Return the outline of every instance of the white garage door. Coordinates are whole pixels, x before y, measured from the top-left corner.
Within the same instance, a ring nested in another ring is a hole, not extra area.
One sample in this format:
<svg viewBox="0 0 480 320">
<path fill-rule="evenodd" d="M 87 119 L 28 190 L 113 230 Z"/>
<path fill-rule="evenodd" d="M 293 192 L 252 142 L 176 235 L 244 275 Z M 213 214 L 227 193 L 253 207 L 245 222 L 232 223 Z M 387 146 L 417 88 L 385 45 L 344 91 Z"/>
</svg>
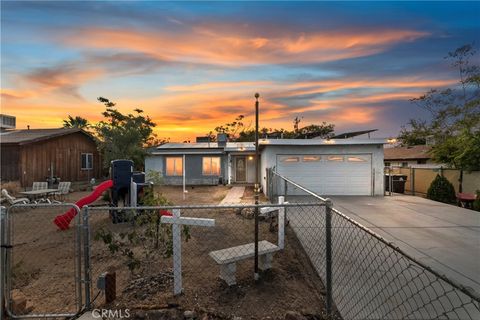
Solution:
<svg viewBox="0 0 480 320">
<path fill-rule="evenodd" d="M 330 154 L 324 155 L 277 155 L 277 171 L 281 174 L 312 191 L 322 195 L 371 195 L 372 191 L 372 172 L 371 155 L 361 154 L 350 154 L 344 155 Z M 289 186 L 288 194 L 301 194 L 303 193 Z"/>
</svg>

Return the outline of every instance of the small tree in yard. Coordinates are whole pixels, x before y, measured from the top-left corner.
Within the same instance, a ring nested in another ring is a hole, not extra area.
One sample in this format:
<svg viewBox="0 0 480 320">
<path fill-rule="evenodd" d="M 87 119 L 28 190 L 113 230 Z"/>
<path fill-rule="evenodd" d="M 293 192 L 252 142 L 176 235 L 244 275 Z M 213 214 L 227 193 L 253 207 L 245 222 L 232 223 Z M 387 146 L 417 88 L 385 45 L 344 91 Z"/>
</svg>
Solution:
<svg viewBox="0 0 480 320">
<path fill-rule="evenodd" d="M 103 242 L 111 254 L 122 259 L 132 274 L 139 270 L 143 272 L 149 263 L 153 263 L 160 257 L 169 258 L 173 253 L 172 224 L 161 224 L 161 216 L 164 211 L 152 210 L 144 210 L 140 213 L 130 212 L 132 224 L 128 231 L 118 233 L 103 227 L 98 230 L 95 234 L 95 240 Z M 141 200 L 141 204 L 145 206 L 166 206 L 173 205 L 164 196 L 155 192 L 153 188 L 147 188 Z M 189 226 L 184 225 L 182 231 L 183 238 L 187 241 L 190 239 L 190 231 Z"/>
<path fill-rule="evenodd" d="M 449 53 L 446 58 L 452 61 L 451 66 L 458 70 L 459 78 L 458 84 L 450 88 L 442 89 L 433 89 L 412 101 L 432 114 L 432 121 L 416 120 L 410 120 L 408 127 L 403 127 L 398 139 L 405 145 L 425 144 L 427 137 L 433 137 L 435 142 L 432 148 L 432 157 L 436 162 L 446 164 L 453 168 L 471 171 L 480 169 L 480 66 L 470 63 L 477 60 L 477 53 L 472 44 L 467 44 Z"/>
<path fill-rule="evenodd" d="M 456 198 L 455 191 L 453 185 L 444 177 L 438 174 L 432 182 L 427 192 L 427 198 L 432 200 L 441 202 L 446 203 L 453 203 Z"/>
<path fill-rule="evenodd" d="M 99 122 L 95 127 L 95 131 L 99 140 L 99 148 L 102 153 L 104 161 L 104 167 L 109 168 L 111 160 L 120 159 L 129 159 L 133 161 L 137 170 L 143 168 L 144 158 L 146 154 L 145 147 L 151 144 L 155 137 L 153 133 L 153 129 L 155 125 L 149 117 L 143 115 L 143 111 L 139 109 L 135 109 L 135 114 L 124 115 L 114 108 L 116 104 L 105 98 L 101 97 L 97 99 L 106 106 L 106 110 L 102 113 L 105 119 Z"/>
</svg>

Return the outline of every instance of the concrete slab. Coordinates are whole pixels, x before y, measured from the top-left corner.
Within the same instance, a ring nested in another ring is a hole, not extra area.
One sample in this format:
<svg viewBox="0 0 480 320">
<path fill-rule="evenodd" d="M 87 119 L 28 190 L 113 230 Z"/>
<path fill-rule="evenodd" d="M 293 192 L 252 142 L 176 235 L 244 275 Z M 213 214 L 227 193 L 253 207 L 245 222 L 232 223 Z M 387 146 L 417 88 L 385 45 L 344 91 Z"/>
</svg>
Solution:
<svg viewBox="0 0 480 320">
<path fill-rule="evenodd" d="M 221 205 L 224 204 L 237 204 L 241 203 L 241 199 L 243 196 L 245 190 L 245 186 L 236 186 L 231 188 L 225 197 L 220 203 Z"/>
<path fill-rule="evenodd" d="M 337 307 L 344 319 L 360 320 L 371 319 L 432 319 L 437 318 L 460 319 L 480 319 L 480 309 L 477 304 L 464 295 L 460 295 L 445 283 L 439 282 L 437 277 L 414 265 L 406 258 L 338 215 L 332 215 L 332 266 L 333 298 Z M 480 214 L 472 211 L 419 198 L 407 196 L 390 197 L 331 197 L 336 209 L 375 232 L 404 251 L 442 274 L 478 292 L 480 287 L 479 282 Z M 324 207 L 299 207 L 288 208 L 287 213 L 291 227 L 321 278 L 326 280 L 326 244 Z M 290 203 L 311 201 L 313 197 L 297 196 L 287 196 Z"/>
<path fill-rule="evenodd" d="M 480 213 L 451 205 L 445 204 L 414 196 L 395 195 L 382 197 L 332 197 L 335 208 L 367 227 L 371 229 L 389 241 L 393 242 L 404 251 L 442 273 L 464 285 L 472 288 L 480 293 Z"/>
<path fill-rule="evenodd" d="M 98 317 L 94 317 L 91 311 L 88 311 L 86 312 L 79 317 L 78 320 L 96 320 L 100 319 Z"/>
</svg>

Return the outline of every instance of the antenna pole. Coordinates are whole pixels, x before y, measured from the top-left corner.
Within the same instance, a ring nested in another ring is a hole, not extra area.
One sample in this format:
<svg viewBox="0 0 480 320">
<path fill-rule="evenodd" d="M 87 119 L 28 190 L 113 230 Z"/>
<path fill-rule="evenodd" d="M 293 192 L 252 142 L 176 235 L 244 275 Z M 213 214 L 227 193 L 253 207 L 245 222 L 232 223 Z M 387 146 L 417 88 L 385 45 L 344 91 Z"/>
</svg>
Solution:
<svg viewBox="0 0 480 320">
<path fill-rule="evenodd" d="M 255 100 L 256 98 L 255 107 L 255 167 L 256 171 L 255 178 L 255 204 L 258 205 L 259 201 L 259 175 L 260 171 L 259 162 L 259 102 L 258 100 L 260 96 L 258 93 L 255 93 Z M 258 257 L 259 225 L 259 210 L 257 205 L 255 208 L 255 253 L 254 274 L 255 280 L 259 280 Z"/>
</svg>

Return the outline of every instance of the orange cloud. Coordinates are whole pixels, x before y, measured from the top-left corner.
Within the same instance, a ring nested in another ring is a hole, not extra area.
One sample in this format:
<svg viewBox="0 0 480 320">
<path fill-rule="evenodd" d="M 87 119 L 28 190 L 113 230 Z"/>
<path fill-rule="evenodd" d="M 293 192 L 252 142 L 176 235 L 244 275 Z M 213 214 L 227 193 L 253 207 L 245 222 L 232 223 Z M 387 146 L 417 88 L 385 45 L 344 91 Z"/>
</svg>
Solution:
<svg viewBox="0 0 480 320">
<path fill-rule="evenodd" d="M 64 42 L 69 45 L 77 47 L 118 49 L 141 52 L 166 61 L 188 62 L 236 66 L 263 63 L 289 63 L 293 61 L 310 62 L 321 62 L 365 56 L 381 52 L 395 44 L 405 42 L 409 42 L 428 35 L 428 33 L 412 30 L 359 30 L 325 31 L 306 33 L 293 33 L 280 27 L 276 34 L 265 37 L 258 37 L 259 31 L 251 30 L 232 30 L 231 26 L 217 25 L 206 27 L 195 26 L 182 32 L 170 33 L 158 31 L 133 31 L 125 29 L 90 28 L 77 31 L 65 38 Z"/>
<path fill-rule="evenodd" d="M 118 109 L 122 112 L 130 112 L 138 106 L 158 124 L 154 131 L 163 137 L 169 137 L 174 141 L 181 141 L 205 134 L 217 126 L 231 121 L 239 114 L 247 115 L 243 123 L 253 125 L 254 102 L 253 93 L 258 90 L 261 94 L 261 126 L 292 129 L 292 118 L 305 115 L 304 124 L 308 124 L 323 121 L 329 121 L 338 125 L 359 124 L 372 124 L 379 120 L 379 113 L 383 110 L 377 105 L 382 104 L 388 105 L 391 100 L 407 100 L 418 95 L 427 88 L 452 84 L 451 80 L 439 80 L 431 81 L 418 78 L 406 77 L 379 80 L 347 78 L 335 80 L 291 83 L 268 81 L 210 82 L 186 86 L 180 85 L 164 87 L 162 93 L 156 97 L 145 97 L 140 99 L 111 97 L 117 104 Z M 56 90 L 46 91 L 40 96 L 25 91 L 12 89 L 2 89 L 2 112 L 15 114 L 18 118 L 19 127 L 25 127 L 27 123 L 33 127 L 59 127 L 68 114 L 77 115 L 87 118 L 93 122 L 100 121 L 103 105 L 92 99 L 86 101 L 57 96 Z M 303 97 L 308 93 L 331 93 L 327 95 L 313 95 L 311 99 Z M 365 90 L 356 90 L 345 94 L 344 89 L 360 89 Z M 65 84 L 60 78 L 54 84 Z M 17 99 L 3 98 L 16 95 Z M 365 107 L 374 103 L 376 107 Z M 44 85 L 50 89 L 50 82 Z"/>
</svg>

